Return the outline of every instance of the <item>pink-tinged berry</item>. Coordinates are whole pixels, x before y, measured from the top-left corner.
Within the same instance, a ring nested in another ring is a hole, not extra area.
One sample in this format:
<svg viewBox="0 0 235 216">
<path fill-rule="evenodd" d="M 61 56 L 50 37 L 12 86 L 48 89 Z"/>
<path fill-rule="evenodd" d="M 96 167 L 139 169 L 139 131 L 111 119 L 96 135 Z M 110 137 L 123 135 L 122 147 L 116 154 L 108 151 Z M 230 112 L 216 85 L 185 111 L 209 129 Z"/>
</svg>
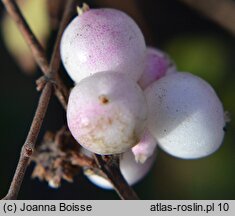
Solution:
<svg viewBox="0 0 235 216">
<path fill-rule="evenodd" d="M 60 48 L 62 61 L 70 77 L 77 83 L 86 77 L 101 71 L 112 71 L 125 74 L 136 81 L 139 79 L 144 69 L 144 66 L 146 47 L 143 35 L 136 23 L 126 14 L 118 10 L 112 9 L 91 9 L 74 18 L 66 28 L 63 34 Z"/>
<path fill-rule="evenodd" d="M 148 132 L 147 128 L 139 143 L 133 147 L 132 146 L 132 151 L 135 157 L 136 162 L 139 163 L 145 163 L 145 162 L 148 158 L 152 156 L 155 151 L 157 146 L 157 142 L 155 138 L 151 135 L 149 131 Z"/>
<path fill-rule="evenodd" d="M 126 151 L 138 143 L 146 127 L 147 111 L 147 107 L 145 97 L 143 92 L 138 85 L 138 84 L 124 74 L 112 72 L 101 72 L 84 79 L 75 86 L 72 91 L 69 98 L 67 113 L 67 120 L 70 131 L 76 140 L 85 148 L 95 153 L 104 155 L 121 153 Z"/>
<path fill-rule="evenodd" d="M 146 53 L 145 67 L 144 72 L 143 72 L 141 77 L 138 81 L 142 89 L 144 89 L 148 86 L 155 81 L 168 74 L 175 73 L 176 71 L 176 67 L 172 60 L 171 60 L 167 54 L 160 50 L 155 48 L 149 47 L 148 46 Z"/>
</svg>

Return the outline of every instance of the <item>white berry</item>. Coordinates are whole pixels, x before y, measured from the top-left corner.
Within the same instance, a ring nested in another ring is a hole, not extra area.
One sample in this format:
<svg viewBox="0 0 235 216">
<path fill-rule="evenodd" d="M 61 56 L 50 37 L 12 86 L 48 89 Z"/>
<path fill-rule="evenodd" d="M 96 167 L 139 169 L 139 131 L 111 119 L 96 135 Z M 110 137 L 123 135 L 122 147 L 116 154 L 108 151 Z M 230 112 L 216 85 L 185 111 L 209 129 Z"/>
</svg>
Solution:
<svg viewBox="0 0 235 216">
<path fill-rule="evenodd" d="M 67 114 L 67 118 L 69 129 L 76 140 L 85 148 L 97 154 L 116 154 L 124 152 L 138 143 L 146 127 L 147 111 L 147 107 L 144 93 L 136 83 L 124 74 L 112 72 L 101 72 L 84 79 L 75 86 L 72 91 L 69 98 Z"/>
<path fill-rule="evenodd" d="M 146 89 L 145 91 L 148 107 L 148 127 L 150 131 L 156 138 L 160 147 L 168 153 L 179 158 L 192 159 L 204 157 L 213 153 L 219 148 L 222 142 L 224 135 L 223 127 L 225 126 L 225 123 L 223 107 L 215 92 L 209 84 L 200 78 L 188 73 L 175 73 L 164 77 L 155 82 Z"/>
<path fill-rule="evenodd" d="M 144 64 L 146 47 L 143 35 L 136 23 L 126 14 L 118 10 L 112 9 L 91 9 L 85 12 L 80 16 L 74 18 L 64 31 L 61 42 L 61 55 L 62 61 L 69 75 L 75 82 L 79 82 L 84 78 L 100 71 L 114 71 L 120 73 L 124 73 L 136 81 L 139 79 L 144 69 Z"/>
</svg>

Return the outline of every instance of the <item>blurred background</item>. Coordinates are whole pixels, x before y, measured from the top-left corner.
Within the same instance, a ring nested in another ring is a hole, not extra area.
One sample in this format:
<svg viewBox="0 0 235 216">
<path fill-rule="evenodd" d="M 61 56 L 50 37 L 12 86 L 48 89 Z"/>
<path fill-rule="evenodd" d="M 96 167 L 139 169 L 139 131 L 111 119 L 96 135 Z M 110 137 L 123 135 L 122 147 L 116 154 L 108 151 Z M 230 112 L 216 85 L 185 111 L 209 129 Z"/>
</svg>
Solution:
<svg viewBox="0 0 235 216">
<path fill-rule="evenodd" d="M 172 157 L 159 150 L 156 162 L 152 170 L 146 178 L 133 187 L 141 199 L 235 199 L 235 124 L 233 120 L 235 113 L 235 35 L 225 29 L 182 1 L 172 0 L 91 0 L 86 2 L 92 7 L 111 7 L 124 10 L 135 19 L 144 33 L 148 45 L 155 46 L 167 52 L 177 64 L 179 71 L 187 71 L 202 77 L 213 86 L 223 103 L 225 108 L 230 114 L 232 121 L 228 124 L 224 142 L 220 149 L 209 157 L 198 160 L 183 160 Z M 36 108 L 39 95 L 35 89 L 35 81 L 41 74 L 34 64 L 30 54 L 9 18 L 5 16 L 3 5 L 1 3 L 0 8 L 1 29 L 0 40 L 0 70 L 1 74 L 0 99 L 0 198 L 6 194 L 17 164 L 21 148 L 29 128 Z M 74 183 L 62 182 L 62 186 L 58 189 L 49 188 L 47 183 L 30 177 L 34 166 L 32 163 L 27 171 L 18 199 L 119 199 L 114 191 L 108 191 L 100 189 L 93 185 L 82 175 L 76 176 Z M 61 0 L 20 0 L 21 7 L 33 30 L 45 46 L 49 57 L 54 42 L 58 19 L 61 13 L 61 9 L 55 10 L 55 7 L 67 1 Z M 66 122 L 65 114 L 55 96 L 51 102 L 39 138 L 38 144 L 47 130 L 56 131 Z M 71 82 L 64 73 L 64 78 L 70 86 Z M 48 6 L 51 12 L 51 16 L 48 15 Z M 235 29 L 235 21 L 231 21 Z"/>
</svg>

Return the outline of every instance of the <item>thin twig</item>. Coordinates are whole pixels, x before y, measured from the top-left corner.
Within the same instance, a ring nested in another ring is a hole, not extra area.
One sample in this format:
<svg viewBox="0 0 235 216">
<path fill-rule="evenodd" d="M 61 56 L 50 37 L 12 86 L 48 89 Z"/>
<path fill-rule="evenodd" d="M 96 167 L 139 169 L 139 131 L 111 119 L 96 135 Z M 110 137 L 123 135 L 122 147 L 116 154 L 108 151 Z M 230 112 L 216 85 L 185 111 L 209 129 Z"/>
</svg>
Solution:
<svg viewBox="0 0 235 216">
<path fill-rule="evenodd" d="M 67 15 L 69 15 L 73 4 L 73 0 L 69 0 L 66 8 L 61 26 L 56 42 L 51 61 L 50 65 L 49 65 L 44 51 L 40 44 L 27 24 L 18 7 L 13 0 L 2 0 L 8 12 L 12 17 L 17 24 L 30 48 L 36 61 L 44 74 L 46 79 L 45 85 L 42 85 L 38 88 L 43 89 L 33 122 L 27 138 L 25 144 L 23 145 L 21 154 L 17 168 L 7 195 L 4 199 L 16 199 L 21 185 L 24 177 L 25 172 L 27 168 L 29 160 L 34 149 L 38 134 L 40 130 L 42 122 L 44 118 L 51 95 L 52 87 L 53 87 L 52 83 L 55 83 L 58 88 L 56 89 L 55 93 L 58 98 L 65 109 L 66 109 L 66 104 L 68 97 L 68 92 L 69 92 L 58 75 L 57 74 L 59 67 L 60 62 L 59 49 L 59 44 L 62 32 L 68 21 Z M 119 195 L 123 199 L 138 199 L 137 195 L 127 183 L 120 172 L 118 166 L 110 166 L 104 162 L 100 156 L 96 155 L 97 160 L 100 167 L 107 177 L 111 182 Z"/>
<path fill-rule="evenodd" d="M 53 74 L 53 73 L 57 73 L 58 69 L 59 70 L 61 58 L 60 57 L 60 53 L 59 51 L 61 38 L 64 31 L 64 30 L 70 21 L 73 15 L 75 14 L 76 10 L 75 10 L 77 3 L 77 1 L 72 0 L 68 0 L 66 6 L 65 11 L 63 15 L 63 17 L 61 21 L 59 30 L 58 32 L 51 59 L 55 59 L 50 63 L 50 71 L 52 71 L 52 76 Z"/>
<path fill-rule="evenodd" d="M 120 169 L 118 163 L 112 162 L 109 164 L 102 159 L 102 156 L 98 155 L 94 155 L 96 161 L 99 168 L 103 171 L 105 175 L 107 175 L 108 180 L 110 181 L 117 193 L 120 197 L 121 199 L 130 200 L 137 200 L 139 199 L 137 195 L 133 189 L 129 186 L 127 182 L 124 178 L 120 171 Z"/>
<path fill-rule="evenodd" d="M 51 80 L 50 68 L 49 65 L 45 52 L 43 48 L 33 33 L 22 14 L 15 1 L 11 0 L 2 0 L 3 3 L 7 10 L 7 11 L 17 25 L 23 36 L 30 49 L 31 50 L 35 60 L 45 76 L 49 77 L 48 78 L 47 80 Z M 69 92 L 66 87 L 58 76 L 54 77 L 56 84 L 57 88 L 55 92 L 56 95 L 59 100 L 63 106 L 64 107 L 66 108 L 66 103 L 69 93 Z"/>
<path fill-rule="evenodd" d="M 48 73 L 48 62 L 47 62 L 45 53 L 41 45 L 38 41 L 36 37 L 34 35 L 29 26 L 25 20 L 21 12 L 15 2 L 16 1 L 8 0 L 2 0 L 2 1 L 6 8 L 9 14 L 15 22 L 16 23 L 24 38 L 30 48 L 35 59 L 37 63 L 45 75 L 46 74 Z"/>
<path fill-rule="evenodd" d="M 50 70 L 52 76 L 56 81 L 56 85 L 58 88 L 59 92 L 62 92 L 63 96 L 63 97 L 58 96 L 61 98 L 59 99 L 63 104 L 63 106 L 66 110 L 69 95 L 69 91 L 68 90 L 64 85 L 58 74 L 58 70 L 59 72 L 61 58 L 60 57 L 60 50 L 59 52 L 60 47 L 60 43 L 63 32 L 69 22 L 74 14 L 76 10 L 75 10 L 77 3 L 77 1 L 72 0 L 68 0 L 66 6 L 65 11 L 62 18 L 59 29 L 54 47 L 54 48 L 51 59 L 53 59 L 50 64 L 49 67 L 49 72 Z"/>
<path fill-rule="evenodd" d="M 54 61 L 58 62 L 58 55 L 54 54 L 51 59 L 50 68 L 46 59 L 44 51 L 40 44 L 32 32 L 14 1 L 8 0 L 2 0 L 7 9 L 9 13 L 18 25 L 26 41 L 31 49 L 35 59 L 41 69 L 48 79 L 43 89 L 38 105 L 31 127 L 25 142 L 22 148 L 21 155 L 12 181 L 9 189 L 8 193 L 4 199 L 16 199 L 24 177 L 31 156 L 43 121 L 51 96 L 51 94 L 53 87 L 52 82 L 48 82 L 50 78 L 54 76 L 59 68 L 56 66 L 54 70 Z M 57 42 L 53 53 L 59 52 L 58 47 L 58 42 Z M 70 0 L 67 8 L 70 12 L 70 8 L 73 1 Z M 67 10 L 66 10 L 64 15 L 68 15 Z M 58 86 L 58 79 L 56 84 Z M 63 31 L 61 28 L 59 31 Z M 57 41 L 61 40 L 59 38 Z M 65 90 L 67 88 L 64 86 Z M 61 37 L 61 35 L 58 36 Z"/>
<path fill-rule="evenodd" d="M 47 0 L 47 6 L 48 12 L 50 19 L 50 24 L 52 28 L 53 29 L 57 30 L 59 26 L 60 22 L 62 18 L 63 13 L 66 3 L 66 1 L 62 0 Z"/>
<path fill-rule="evenodd" d="M 234 36 L 235 34 L 235 2 L 232 0 L 179 0 L 185 3 L 191 7 L 199 11 L 205 15 L 209 18 L 216 22 L 224 28 L 231 32 Z"/>
<path fill-rule="evenodd" d="M 51 96 L 53 87 L 51 83 L 49 81 L 44 88 L 40 97 L 36 111 L 31 126 L 24 144 L 22 147 L 20 158 L 17 167 L 12 181 L 8 192 L 4 199 L 16 199 L 22 183 L 30 158 L 34 150 L 35 144 L 43 122 L 47 109 Z"/>
</svg>

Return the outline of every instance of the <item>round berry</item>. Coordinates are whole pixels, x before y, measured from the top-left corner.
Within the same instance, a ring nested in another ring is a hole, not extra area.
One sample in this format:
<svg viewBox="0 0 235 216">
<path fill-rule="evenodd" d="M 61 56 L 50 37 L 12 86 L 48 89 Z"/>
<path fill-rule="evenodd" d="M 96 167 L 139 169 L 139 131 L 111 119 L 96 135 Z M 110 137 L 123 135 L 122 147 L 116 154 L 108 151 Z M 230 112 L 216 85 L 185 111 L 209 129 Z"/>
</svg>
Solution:
<svg viewBox="0 0 235 216">
<path fill-rule="evenodd" d="M 138 143 L 146 127 L 147 111 L 147 107 L 145 97 L 143 92 L 140 88 L 137 83 L 132 80 L 125 75 L 120 73 L 110 72 L 101 72 L 84 79 L 75 86 L 72 91 L 69 98 L 67 113 L 67 118 L 69 129 L 76 140 L 85 148 L 97 154 L 116 154 L 124 152 Z"/>
<path fill-rule="evenodd" d="M 146 47 L 143 35 L 136 23 L 126 14 L 118 10 L 112 9 L 91 9 L 74 18 L 64 31 L 61 42 L 61 58 L 66 70 L 72 79 L 77 82 L 88 76 L 101 71 L 113 71 L 126 74 L 136 81 L 139 79 L 144 69 L 144 64 Z"/>
<path fill-rule="evenodd" d="M 198 77 L 188 73 L 176 73 L 164 77 L 155 82 L 146 89 L 145 91 L 148 107 L 148 127 L 150 132 L 157 140 L 160 147 L 168 153 L 179 158 L 192 159 L 204 157 L 213 153 L 220 147 L 224 136 L 223 128 L 225 124 L 224 113 L 222 104 L 212 87 L 205 81 Z"/>
</svg>

